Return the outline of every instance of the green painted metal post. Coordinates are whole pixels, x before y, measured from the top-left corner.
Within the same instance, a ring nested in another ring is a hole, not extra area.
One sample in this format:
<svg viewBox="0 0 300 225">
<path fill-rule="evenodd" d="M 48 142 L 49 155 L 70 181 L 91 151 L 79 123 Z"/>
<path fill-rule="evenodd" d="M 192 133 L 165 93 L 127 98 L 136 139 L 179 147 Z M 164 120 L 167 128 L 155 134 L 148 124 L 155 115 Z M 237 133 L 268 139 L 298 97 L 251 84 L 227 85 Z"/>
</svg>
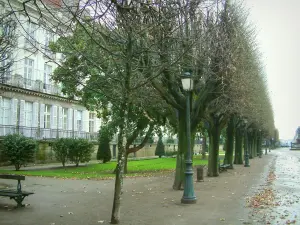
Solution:
<svg viewBox="0 0 300 225">
<path fill-rule="evenodd" d="M 197 199 L 194 193 L 193 178 L 192 158 L 191 151 L 191 135 L 190 116 L 190 104 L 191 92 L 187 92 L 186 103 L 186 114 L 187 134 L 187 158 L 185 162 L 186 164 L 185 178 L 185 182 L 183 196 L 181 200 L 181 203 L 186 204 L 192 204 L 196 203 Z"/>
</svg>

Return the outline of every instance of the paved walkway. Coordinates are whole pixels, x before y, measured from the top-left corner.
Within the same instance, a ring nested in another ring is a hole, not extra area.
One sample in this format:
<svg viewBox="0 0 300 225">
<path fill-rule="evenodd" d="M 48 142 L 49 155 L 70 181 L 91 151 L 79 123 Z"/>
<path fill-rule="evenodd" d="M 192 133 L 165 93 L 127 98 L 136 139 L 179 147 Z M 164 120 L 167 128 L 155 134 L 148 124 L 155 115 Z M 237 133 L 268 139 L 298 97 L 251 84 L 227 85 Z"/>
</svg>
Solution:
<svg viewBox="0 0 300 225">
<path fill-rule="evenodd" d="M 169 174 L 162 177 L 128 178 L 124 179 L 124 193 L 122 201 L 121 224 L 132 225 L 184 225 L 188 224 L 211 225 L 225 224 L 229 225 L 244 224 L 261 224 L 257 218 L 248 217 L 252 210 L 245 208 L 246 197 L 253 194 L 260 184 L 264 183 L 273 160 L 278 153 L 274 151 L 269 155 L 251 160 L 251 167 L 235 166 L 234 170 L 221 173 L 219 177 L 213 178 L 205 178 L 205 182 L 195 183 L 195 193 L 198 199 L 197 204 L 193 205 L 183 205 L 179 203 L 182 196 L 182 191 L 172 191 L 173 174 Z M 27 177 L 22 189 L 35 192 L 35 194 L 26 199 L 25 203 L 30 205 L 20 209 L 14 209 L 14 202 L 6 198 L 0 198 L 0 225 L 80 225 L 109 224 L 111 214 L 114 182 L 113 180 L 94 181 L 90 180 L 66 180 L 49 178 Z M 14 181 L 0 180 L 0 185 L 15 185 Z"/>
</svg>

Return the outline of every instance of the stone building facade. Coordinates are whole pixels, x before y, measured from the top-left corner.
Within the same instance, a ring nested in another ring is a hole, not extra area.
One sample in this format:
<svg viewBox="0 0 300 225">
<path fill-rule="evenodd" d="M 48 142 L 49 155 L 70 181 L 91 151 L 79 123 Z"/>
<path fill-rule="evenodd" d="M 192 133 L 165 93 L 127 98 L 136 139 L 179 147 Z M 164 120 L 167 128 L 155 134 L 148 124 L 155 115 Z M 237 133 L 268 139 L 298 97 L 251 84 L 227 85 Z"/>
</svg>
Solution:
<svg viewBox="0 0 300 225">
<path fill-rule="evenodd" d="M 89 111 L 76 100 L 71 100 L 61 92 L 61 85 L 51 81 L 51 75 L 57 66 L 56 62 L 58 62 L 62 59 L 62 55 L 52 53 L 49 48 L 49 41 L 55 41 L 58 37 L 42 26 L 38 19 L 38 13 L 28 7 L 28 11 L 32 14 L 29 19 L 24 13 L 16 12 L 11 16 L 15 16 L 17 27 L 16 33 L 17 37 L 17 44 L 14 51 L 11 54 L 11 58 L 14 62 L 12 67 L 5 74 L 0 80 L 0 136 L 4 136 L 12 133 L 21 133 L 28 137 L 45 140 L 63 137 L 84 138 L 91 140 L 96 140 L 98 131 L 100 126 L 100 119 L 96 117 L 95 113 Z M 0 0 L 0 15 L 12 10 L 11 6 L 18 8 L 21 5 L 20 1 L 10 1 L 11 7 L 6 0 Z M 52 4 L 48 0 L 46 3 Z"/>
</svg>

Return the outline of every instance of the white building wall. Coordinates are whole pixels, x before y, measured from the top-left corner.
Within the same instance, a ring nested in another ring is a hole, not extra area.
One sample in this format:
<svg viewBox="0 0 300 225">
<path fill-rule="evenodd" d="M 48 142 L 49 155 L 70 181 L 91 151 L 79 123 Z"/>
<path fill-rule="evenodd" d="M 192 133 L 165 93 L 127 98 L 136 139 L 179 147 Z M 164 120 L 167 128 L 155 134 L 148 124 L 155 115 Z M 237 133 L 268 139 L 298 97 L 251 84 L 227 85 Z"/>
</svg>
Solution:
<svg viewBox="0 0 300 225">
<path fill-rule="evenodd" d="M 36 45 L 36 49 L 32 48 L 28 48 L 28 44 L 26 44 L 26 37 L 28 36 L 25 31 L 28 24 L 28 17 L 18 12 L 16 14 L 18 21 L 17 34 L 19 35 L 18 40 L 18 45 L 13 53 L 13 57 L 15 61 L 11 69 L 11 78 L 7 84 L 16 87 L 23 88 L 53 95 L 57 95 L 57 86 L 51 80 L 52 90 L 45 90 L 44 81 L 45 64 L 52 66 L 52 73 L 58 64 L 50 62 L 49 58 L 44 55 L 45 51 L 37 51 L 45 48 L 46 34 L 47 34 L 46 30 L 37 25 L 37 29 L 35 31 Z M 45 105 L 51 105 L 50 123 L 50 129 L 62 130 L 62 108 L 67 108 L 67 130 L 70 131 L 67 136 L 71 136 L 71 132 L 78 131 L 77 120 L 77 112 L 82 110 L 82 132 L 89 132 L 89 111 L 84 107 L 78 104 L 68 103 L 63 100 L 55 100 L 55 104 L 50 98 L 36 97 L 36 95 L 25 94 L 11 91 L 13 92 L 1 92 L 1 97 L 9 98 L 11 102 L 11 112 L 10 125 L 15 127 L 20 126 L 25 126 L 24 109 L 25 111 L 25 102 L 29 101 L 33 103 L 32 110 L 33 117 L 31 127 L 36 130 L 40 130 L 43 137 L 47 137 L 51 136 L 50 133 L 43 132 L 44 126 L 44 115 Z M 25 57 L 34 60 L 33 68 L 32 81 L 29 86 L 24 83 L 24 77 Z M 94 125 L 94 132 L 98 132 L 100 125 L 100 119 L 96 118 Z M 39 24 L 37 19 L 39 16 L 37 13 L 30 16 L 33 23 Z M 53 59 L 57 60 L 61 60 L 61 54 L 56 54 Z M 5 8 L 9 8 L 6 1 L 0 0 L 0 3 L 4 3 Z M 19 1 L 11 1 L 13 8 Z M 54 36 L 55 41 L 58 37 Z M 58 95 L 63 96 L 61 92 Z M 0 122 L 0 130 L 2 124 Z M 33 12 L 29 10 L 28 12 Z"/>
</svg>

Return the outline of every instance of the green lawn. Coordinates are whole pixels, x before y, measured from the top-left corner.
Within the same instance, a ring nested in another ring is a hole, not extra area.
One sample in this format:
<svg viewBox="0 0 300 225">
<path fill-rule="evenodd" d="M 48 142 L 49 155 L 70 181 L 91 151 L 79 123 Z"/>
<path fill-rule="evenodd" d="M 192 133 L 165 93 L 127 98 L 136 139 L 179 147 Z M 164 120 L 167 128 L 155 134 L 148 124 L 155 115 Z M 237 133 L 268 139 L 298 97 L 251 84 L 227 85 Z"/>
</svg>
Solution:
<svg viewBox="0 0 300 225">
<path fill-rule="evenodd" d="M 21 171 L 16 171 L 0 170 L 0 173 L 5 174 L 17 174 L 31 176 L 37 176 L 50 177 L 63 178 L 86 179 L 104 179 L 114 177 L 114 173 L 113 175 L 112 172 L 116 166 L 116 162 L 111 162 L 104 164 L 90 164 L 86 166 L 74 167 L 59 168 L 36 170 L 24 170 L 27 168 L 21 168 Z M 128 161 L 128 176 L 150 176 L 159 173 L 174 170 L 176 163 L 176 158 L 159 158 L 155 159 Z M 207 164 L 207 160 L 201 160 L 198 156 L 194 158 L 194 165 L 203 165 Z"/>
</svg>

